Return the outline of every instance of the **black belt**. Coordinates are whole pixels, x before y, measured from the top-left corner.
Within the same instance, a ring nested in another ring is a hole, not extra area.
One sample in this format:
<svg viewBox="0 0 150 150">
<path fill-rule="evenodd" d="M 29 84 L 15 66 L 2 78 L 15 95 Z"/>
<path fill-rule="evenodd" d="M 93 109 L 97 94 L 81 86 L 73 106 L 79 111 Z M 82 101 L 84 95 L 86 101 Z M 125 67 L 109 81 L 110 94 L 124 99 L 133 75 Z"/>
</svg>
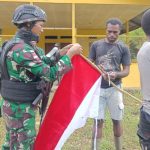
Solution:
<svg viewBox="0 0 150 150">
<path fill-rule="evenodd" d="M 17 102 L 33 102 L 36 97 L 41 93 L 41 89 L 39 85 L 40 81 L 38 82 L 31 82 L 27 83 L 21 82 L 16 82 L 9 80 L 2 80 L 1 83 L 1 95 L 5 100 Z"/>
</svg>

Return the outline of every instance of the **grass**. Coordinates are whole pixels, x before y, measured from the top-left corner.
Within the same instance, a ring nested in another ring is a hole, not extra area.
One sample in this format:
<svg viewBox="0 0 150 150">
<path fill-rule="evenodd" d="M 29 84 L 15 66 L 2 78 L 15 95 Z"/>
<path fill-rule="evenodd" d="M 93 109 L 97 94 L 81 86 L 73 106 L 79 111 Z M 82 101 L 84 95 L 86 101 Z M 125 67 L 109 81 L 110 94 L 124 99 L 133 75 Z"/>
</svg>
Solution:
<svg viewBox="0 0 150 150">
<path fill-rule="evenodd" d="M 138 121 L 139 119 L 139 110 L 140 106 L 139 102 L 136 101 L 130 97 L 125 95 L 124 98 L 125 110 L 124 115 L 123 126 L 124 130 L 123 139 L 123 150 L 140 150 L 140 148 L 137 135 L 136 134 Z M 92 119 L 88 119 L 86 124 L 84 127 L 77 130 L 72 134 L 63 147 L 62 150 L 90 150 L 91 148 L 91 141 L 92 129 L 93 121 Z M 101 150 L 115 150 L 114 147 L 113 137 L 112 124 L 110 117 L 109 119 L 109 115 L 107 112 L 106 119 L 103 133 L 103 137 L 101 146 Z M 3 120 L 4 119 L 0 118 L 0 146 L 3 143 L 5 134 L 5 129 L 4 125 Z M 132 94 L 136 97 L 140 98 L 141 96 L 139 90 L 134 90 L 132 89 L 128 90 L 130 94 Z M 37 117 L 37 120 L 39 120 L 39 117 Z"/>
</svg>

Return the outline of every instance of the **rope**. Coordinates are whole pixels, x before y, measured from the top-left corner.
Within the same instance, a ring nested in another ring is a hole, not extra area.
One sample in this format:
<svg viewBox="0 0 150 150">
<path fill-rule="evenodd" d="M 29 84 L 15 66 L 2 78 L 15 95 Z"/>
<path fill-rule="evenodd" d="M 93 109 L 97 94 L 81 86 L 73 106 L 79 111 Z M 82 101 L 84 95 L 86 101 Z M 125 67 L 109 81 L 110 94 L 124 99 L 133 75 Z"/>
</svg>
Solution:
<svg viewBox="0 0 150 150">
<path fill-rule="evenodd" d="M 98 122 L 96 117 L 95 122 L 96 120 L 95 125 L 95 129 L 94 142 L 94 150 L 97 150 L 97 145 L 96 147 L 97 143 L 97 122 Z"/>
<path fill-rule="evenodd" d="M 120 92 L 124 94 L 129 96 L 135 100 L 141 103 L 141 100 L 138 98 L 134 96 L 128 92 L 116 86 L 110 79 L 109 77 L 109 84 L 110 84 Z M 105 72 L 100 68 L 98 67 L 84 56 L 81 54 L 79 55 L 85 60 L 93 67 L 101 73 L 101 74 Z"/>
</svg>

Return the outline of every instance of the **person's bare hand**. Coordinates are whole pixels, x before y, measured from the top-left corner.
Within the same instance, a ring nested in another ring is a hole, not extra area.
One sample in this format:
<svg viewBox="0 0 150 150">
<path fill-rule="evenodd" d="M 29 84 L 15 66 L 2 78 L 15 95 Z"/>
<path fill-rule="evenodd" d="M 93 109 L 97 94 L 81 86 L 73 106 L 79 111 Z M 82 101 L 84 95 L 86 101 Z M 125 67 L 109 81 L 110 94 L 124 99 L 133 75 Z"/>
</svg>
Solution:
<svg viewBox="0 0 150 150">
<path fill-rule="evenodd" d="M 68 44 L 68 45 L 64 47 L 60 50 L 60 54 L 61 56 L 65 55 L 68 51 L 73 45 L 74 44 Z"/>
<path fill-rule="evenodd" d="M 111 80 L 115 80 L 117 77 L 117 72 L 111 72 L 113 71 L 109 72 L 103 72 L 102 75 L 104 79 L 104 80 L 108 81 Z"/>
<path fill-rule="evenodd" d="M 117 72 L 114 72 L 112 71 L 108 73 L 111 80 L 115 80 L 117 77 Z"/>
<path fill-rule="evenodd" d="M 81 45 L 77 43 L 76 44 L 72 44 L 74 45 L 67 51 L 66 55 L 67 55 L 71 58 L 75 55 L 81 54 L 83 49 Z"/>
</svg>

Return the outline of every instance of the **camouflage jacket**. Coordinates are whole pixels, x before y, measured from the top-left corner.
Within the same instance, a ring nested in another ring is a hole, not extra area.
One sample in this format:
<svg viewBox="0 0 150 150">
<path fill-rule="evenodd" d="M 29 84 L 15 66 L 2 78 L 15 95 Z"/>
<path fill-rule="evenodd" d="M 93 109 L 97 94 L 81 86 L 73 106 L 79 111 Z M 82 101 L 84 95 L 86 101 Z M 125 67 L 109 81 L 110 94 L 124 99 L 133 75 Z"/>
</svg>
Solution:
<svg viewBox="0 0 150 150">
<path fill-rule="evenodd" d="M 58 76 L 63 74 L 69 70 L 70 70 L 71 66 L 71 62 L 68 56 L 66 55 L 63 56 L 58 59 L 56 63 L 52 63 L 56 65 L 50 66 L 52 60 L 46 56 L 45 56 L 44 52 L 41 48 L 34 46 L 32 46 L 26 43 L 19 38 L 16 37 L 12 40 L 17 41 L 19 40 L 19 43 L 15 44 L 15 46 L 8 52 L 6 61 L 7 65 L 8 72 L 10 77 L 10 80 L 15 80 L 25 82 L 25 83 L 34 81 L 32 77 L 28 75 L 29 72 L 38 77 L 47 81 L 52 81 L 56 80 Z"/>
</svg>

